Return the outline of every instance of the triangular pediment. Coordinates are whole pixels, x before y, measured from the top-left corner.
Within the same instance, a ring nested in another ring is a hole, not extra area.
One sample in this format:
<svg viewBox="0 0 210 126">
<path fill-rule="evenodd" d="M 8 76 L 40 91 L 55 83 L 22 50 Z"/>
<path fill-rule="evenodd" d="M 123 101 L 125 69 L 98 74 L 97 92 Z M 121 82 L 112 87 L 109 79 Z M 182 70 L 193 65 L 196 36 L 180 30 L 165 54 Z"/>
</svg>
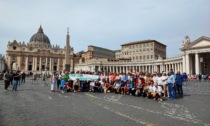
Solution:
<svg viewBox="0 0 210 126">
<path fill-rule="evenodd" d="M 199 38 L 188 45 L 182 48 L 182 50 L 185 50 L 199 48 L 203 48 L 208 47 L 209 49 L 210 45 L 210 38 L 202 36 L 202 37 Z"/>
<path fill-rule="evenodd" d="M 210 41 L 208 40 L 202 40 L 198 42 L 192 45 L 191 44 L 191 48 L 199 47 L 203 47 L 210 46 Z"/>
</svg>

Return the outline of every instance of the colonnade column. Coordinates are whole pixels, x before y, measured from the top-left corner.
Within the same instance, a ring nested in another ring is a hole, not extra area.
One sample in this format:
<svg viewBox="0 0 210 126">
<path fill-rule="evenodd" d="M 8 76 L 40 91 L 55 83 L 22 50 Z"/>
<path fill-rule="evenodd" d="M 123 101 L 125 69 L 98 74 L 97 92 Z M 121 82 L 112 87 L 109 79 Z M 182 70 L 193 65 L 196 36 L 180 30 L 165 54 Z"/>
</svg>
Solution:
<svg viewBox="0 0 210 126">
<path fill-rule="evenodd" d="M 183 70 L 182 68 L 183 72 L 186 72 L 186 58 L 184 54 L 182 57 L 183 61 L 182 59 L 183 66 L 182 64 L 183 68 Z"/>
<path fill-rule="evenodd" d="M 189 74 L 190 74 L 189 69 L 189 64 L 190 66 L 189 61 L 189 54 L 186 54 L 186 67 L 185 65 L 186 73 Z"/>
<path fill-rule="evenodd" d="M 199 68 L 200 70 L 199 66 L 200 68 L 199 60 L 199 54 L 197 52 L 195 55 L 195 70 L 196 74 L 201 74 L 198 72 L 200 72 Z"/>
<path fill-rule="evenodd" d="M 174 64 L 174 68 L 175 70 L 173 71 L 177 72 L 177 63 Z"/>
</svg>

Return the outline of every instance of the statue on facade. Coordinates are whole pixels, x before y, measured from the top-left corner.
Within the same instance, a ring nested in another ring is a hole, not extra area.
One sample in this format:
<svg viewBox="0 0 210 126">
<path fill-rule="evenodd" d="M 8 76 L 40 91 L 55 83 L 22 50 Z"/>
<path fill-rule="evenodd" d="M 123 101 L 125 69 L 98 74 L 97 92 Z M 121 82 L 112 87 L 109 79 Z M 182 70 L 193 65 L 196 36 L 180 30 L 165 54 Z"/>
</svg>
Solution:
<svg viewBox="0 0 210 126">
<path fill-rule="evenodd" d="M 182 47 L 184 47 L 190 44 L 190 40 L 188 36 L 186 36 L 183 42 Z"/>
</svg>

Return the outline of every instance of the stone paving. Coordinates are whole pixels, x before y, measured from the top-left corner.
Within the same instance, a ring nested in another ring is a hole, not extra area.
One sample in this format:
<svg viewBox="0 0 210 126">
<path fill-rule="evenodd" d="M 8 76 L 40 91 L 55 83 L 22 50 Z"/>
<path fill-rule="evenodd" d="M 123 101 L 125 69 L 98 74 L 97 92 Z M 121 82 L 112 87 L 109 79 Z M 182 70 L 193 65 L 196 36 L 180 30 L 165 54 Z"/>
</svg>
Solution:
<svg viewBox="0 0 210 126">
<path fill-rule="evenodd" d="M 4 91 L 4 86 L 3 81 L 0 81 L 0 126 L 84 126 L 134 126 L 138 125 L 157 126 L 174 126 L 178 125 L 193 126 L 210 126 L 210 122 L 209 118 L 210 112 L 210 82 L 192 82 L 186 86 L 184 86 L 184 98 L 180 98 L 176 100 L 167 100 L 160 102 L 145 98 L 126 95 L 121 95 L 112 93 L 108 94 L 100 93 L 66 93 L 62 94 L 58 92 L 50 92 L 50 86 L 46 86 L 46 83 L 40 80 L 32 84 L 30 80 L 27 80 L 25 84 L 20 85 L 17 92 L 11 91 L 12 86 L 9 87 L 9 91 Z"/>
</svg>

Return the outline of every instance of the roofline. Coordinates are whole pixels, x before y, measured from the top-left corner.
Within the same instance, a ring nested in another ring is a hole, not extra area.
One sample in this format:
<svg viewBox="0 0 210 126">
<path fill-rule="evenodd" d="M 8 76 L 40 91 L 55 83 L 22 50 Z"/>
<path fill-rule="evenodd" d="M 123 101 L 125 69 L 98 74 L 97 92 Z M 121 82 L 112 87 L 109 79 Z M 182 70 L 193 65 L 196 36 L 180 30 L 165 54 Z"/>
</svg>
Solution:
<svg viewBox="0 0 210 126">
<path fill-rule="evenodd" d="M 164 46 L 167 47 L 167 46 L 155 40 L 140 40 L 142 41 L 137 41 L 131 42 L 124 44 L 120 45 L 122 46 L 126 46 L 135 44 L 146 43 L 151 42 L 155 42 Z"/>
<path fill-rule="evenodd" d="M 90 45 L 87 46 L 90 47 L 94 47 L 102 49 L 109 51 L 115 52 L 116 51 L 105 48 L 96 46 Z"/>
</svg>

